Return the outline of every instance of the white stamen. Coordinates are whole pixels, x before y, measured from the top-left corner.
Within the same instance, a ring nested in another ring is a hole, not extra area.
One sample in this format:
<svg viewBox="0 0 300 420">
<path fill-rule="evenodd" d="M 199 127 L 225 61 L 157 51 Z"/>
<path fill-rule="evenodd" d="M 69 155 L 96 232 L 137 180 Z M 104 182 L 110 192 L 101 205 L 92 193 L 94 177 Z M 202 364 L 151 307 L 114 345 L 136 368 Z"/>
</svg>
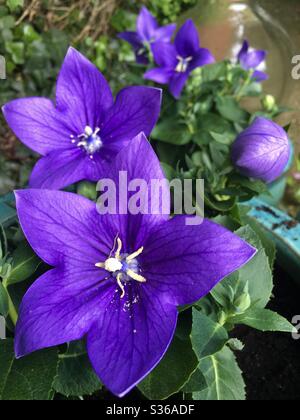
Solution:
<svg viewBox="0 0 300 420">
<path fill-rule="evenodd" d="M 104 269 L 109 272 L 116 275 L 117 273 L 116 279 L 122 293 L 121 296 L 121 300 L 125 295 L 125 288 L 123 283 L 128 281 L 133 280 L 140 283 L 145 283 L 146 279 L 139 273 L 138 264 L 136 258 L 143 252 L 144 248 L 142 247 L 137 251 L 130 255 L 121 255 L 122 245 L 121 239 L 118 236 L 115 240 L 113 249 L 110 254 L 109 258 L 104 262 L 96 264 L 96 267 Z M 117 243 L 117 249 L 114 253 L 114 250 Z M 113 253 L 116 255 L 113 258 Z"/>
<path fill-rule="evenodd" d="M 193 59 L 193 57 L 190 57 L 184 58 L 180 56 L 177 56 L 178 61 L 179 61 L 175 70 L 176 72 L 181 73 L 185 73 L 188 69 L 189 64 Z"/>
</svg>

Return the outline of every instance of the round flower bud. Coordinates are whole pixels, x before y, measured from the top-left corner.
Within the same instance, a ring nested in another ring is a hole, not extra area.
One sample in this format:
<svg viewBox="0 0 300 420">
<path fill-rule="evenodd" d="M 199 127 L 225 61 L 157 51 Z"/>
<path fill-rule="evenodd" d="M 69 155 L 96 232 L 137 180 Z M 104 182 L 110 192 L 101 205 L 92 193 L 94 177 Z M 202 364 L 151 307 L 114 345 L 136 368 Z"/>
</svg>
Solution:
<svg viewBox="0 0 300 420">
<path fill-rule="evenodd" d="M 265 110 L 269 112 L 273 111 L 273 110 L 276 106 L 276 100 L 274 96 L 270 95 L 265 95 L 262 100 L 262 105 Z"/>
<path fill-rule="evenodd" d="M 281 176 L 286 169 L 290 159 L 291 153 L 291 145 L 285 130 L 277 124 L 265 118 L 259 117 L 255 119 L 252 125 L 239 135 L 233 145 L 231 155 L 234 166 L 244 175 L 248 177 L 261 180 L 267 183 L 271 183 Z"/>
</svg>

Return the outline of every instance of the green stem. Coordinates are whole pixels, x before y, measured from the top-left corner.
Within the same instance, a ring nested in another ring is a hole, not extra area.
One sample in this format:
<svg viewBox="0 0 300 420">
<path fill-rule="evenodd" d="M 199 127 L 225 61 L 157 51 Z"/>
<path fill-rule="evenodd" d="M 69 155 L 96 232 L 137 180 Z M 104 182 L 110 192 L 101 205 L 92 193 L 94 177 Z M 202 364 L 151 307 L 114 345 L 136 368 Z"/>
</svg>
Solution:
<svg viewBox="0 0 300 420">
<path fill-rule="evenodd" d="M 241 99 L 242 99 L 245 88 L 249 85 L 252 80 L 253 75 L 254 71 L 250 71 L 248 76 L 246 80 L 244 82 L 241 87 L 236 94 L 235 97 L 238 103 Z"/>
<path fill-rule="evenodd" d="M 18 318 L 18 313 L 12 300 L 9 293 L 8 289 L 7 280 L 4 280 L 2 284 L 4 288 L 6 291 L 8 297 L 9 315 L 14 326 L 16 326 Z"/>
</svg>

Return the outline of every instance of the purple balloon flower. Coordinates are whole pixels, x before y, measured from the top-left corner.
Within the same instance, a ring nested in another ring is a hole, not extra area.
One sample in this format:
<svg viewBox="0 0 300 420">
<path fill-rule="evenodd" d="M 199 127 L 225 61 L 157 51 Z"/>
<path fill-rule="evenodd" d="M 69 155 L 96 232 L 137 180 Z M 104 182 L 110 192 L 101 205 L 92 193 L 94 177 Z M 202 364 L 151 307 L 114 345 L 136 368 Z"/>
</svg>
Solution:
<svg viewBox="0 0 300 420">
<path fill-rule="evenodd" d="M 154 81 L 160 84 L 169 84 L 170 91 L 175 98 L 179 98 L 191 72 L 197 68 L 209 64 L 214 63 L 214 58 L 208 49 L 200 48 L 200 43 L 198 31 L 192 20 L 187 20 L 185 24 L 181 27 L 175 39 L 175 44 L 159 42 L 153 45 L 152 49 L 155 61 L 161 67 L 150 70 L 145 74 L 144 78 Z"/>
<path fill-rule="evenodd" d="M 248 41 L 245 40 L 241 49 L 238 55 L 238 59 L 243 69 L 248 70 L 255 70 L 253 74 L 253 78 L 257 81 L 264 81 L 270 77 L 265 73 L 256 69 L 265 61 L 267 55 L 266 51 L 260 50 L 255 50 L 249 51 L 250 47 Z"/>
<path fill-rule="evenodd" d="M 251 178 L 259 179 L 267 183 L 271 183 L 283 174 L 288 164 L 291 154 L 291 146 L 287 134 L 283 128 L 270 120 L 260 117 L 255 119 L 252 125 L 239 135 L 232 148 L 232 160 L 235 166 L 242 174 Z"/>
<path fill-rule="evenodd" d="M 65 59 L 58 79 L 56 93 L 56 107 L 51 100 L 44 98 L 26 98 L 13 101 L 4 106 L 3 113 L 8 123 L 18 138 L 27 146 L 43 156 L 34 168 L 30 181 L 30 187 L 36 188 L 60 189 L 82 180 L 97 181 L 101 178 L 106 166 L 128 142 L 140 133 L 144 132 L 149 135 L 157 121 L 160 111 L 162 90 L 146 87 L 129 87 L 120 91 L 115 101 L 107 81 L 94 65 L 74 49 L 70 48 Z"/>
<path fill-rule="evenodd" d="M 157 21 L 149 11 L 146 7 L 142 7 L 141 11 L 138 17 L 137 24 L 137 28 L 136 32 L 123 32 L 119 34 L 119 37 L 124 40 L 131 44 L 135 52 L 138 63 L 147 65 L 149 63 L 148 54 L 148 50 L 154 43 L 159 41 L 164 42 L 170 42 L 174 33 L 176 29 L 176 24 L 172 24 L 160 27 Z"/>
<path fill-rule="evenodd" d="M 25 296 L 20 308 L 19 320 L 16 328 L 15 349 L 18 358 L 35 351 L 86 337 L 88 354 L 95 370 L 104 384 L 116 395 L 123 396 L 144 378 L 162 359 L 174 335 L 178 315 L 177 306 L 194 303 L 208 293 L 222 279 L 248 262 L 257 251 L 238 237 L 224 228 L 207 220 L 201 225 L 187 226 L 185 215 L 171 219 L 161 211 L 156 214 L 127 215 L 123 214 L 101 216 L 97 213 L 95 203 L 77 195 L 65 192 L 42 190 L 24 190 L 16 193 L 18 215 L 24 232 L 35 252 L 49 265 L 54 267 L 33 284 Z M 128 180 L 141 179 L 148 183 L 153 180 L 164 181 L 164 177 L 158 159 L 144 135 L 139 135 L 118 156 L 112 166 L 111 178 L 118 185 L 119 171 L 127 171 Z M 157 208 L 162 209 L 159 198 L 155 198 Z"/>
</svg>

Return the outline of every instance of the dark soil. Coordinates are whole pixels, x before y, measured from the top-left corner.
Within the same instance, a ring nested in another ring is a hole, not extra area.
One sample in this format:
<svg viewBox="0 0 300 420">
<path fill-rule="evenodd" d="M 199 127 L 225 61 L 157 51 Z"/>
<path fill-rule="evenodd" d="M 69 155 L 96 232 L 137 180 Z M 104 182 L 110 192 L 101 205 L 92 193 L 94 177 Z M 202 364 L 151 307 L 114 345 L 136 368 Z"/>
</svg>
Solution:
<svg viewBox="0 0 300 420">
<path fill-rule="evenodd" d="M 247 385 L 247 400 L 293 400 L 291 401 L 300 400 L 300 340 L 294 340 L 290 334 L 266 333 L 262 333 L 251 329 L 240 332 L 240 337 L 246 346 L 242 353 L 237 354 L 239 364 L 244 373 L 244 378 Z M 291 321 L 295 315 L 300 315 L 300 290 L 290 278 L 281 269 L 277 268 L 275 275 L 275 281 L 274 298 L 269 306 L 269 308 L 284 316 Z"/>
</svg>

